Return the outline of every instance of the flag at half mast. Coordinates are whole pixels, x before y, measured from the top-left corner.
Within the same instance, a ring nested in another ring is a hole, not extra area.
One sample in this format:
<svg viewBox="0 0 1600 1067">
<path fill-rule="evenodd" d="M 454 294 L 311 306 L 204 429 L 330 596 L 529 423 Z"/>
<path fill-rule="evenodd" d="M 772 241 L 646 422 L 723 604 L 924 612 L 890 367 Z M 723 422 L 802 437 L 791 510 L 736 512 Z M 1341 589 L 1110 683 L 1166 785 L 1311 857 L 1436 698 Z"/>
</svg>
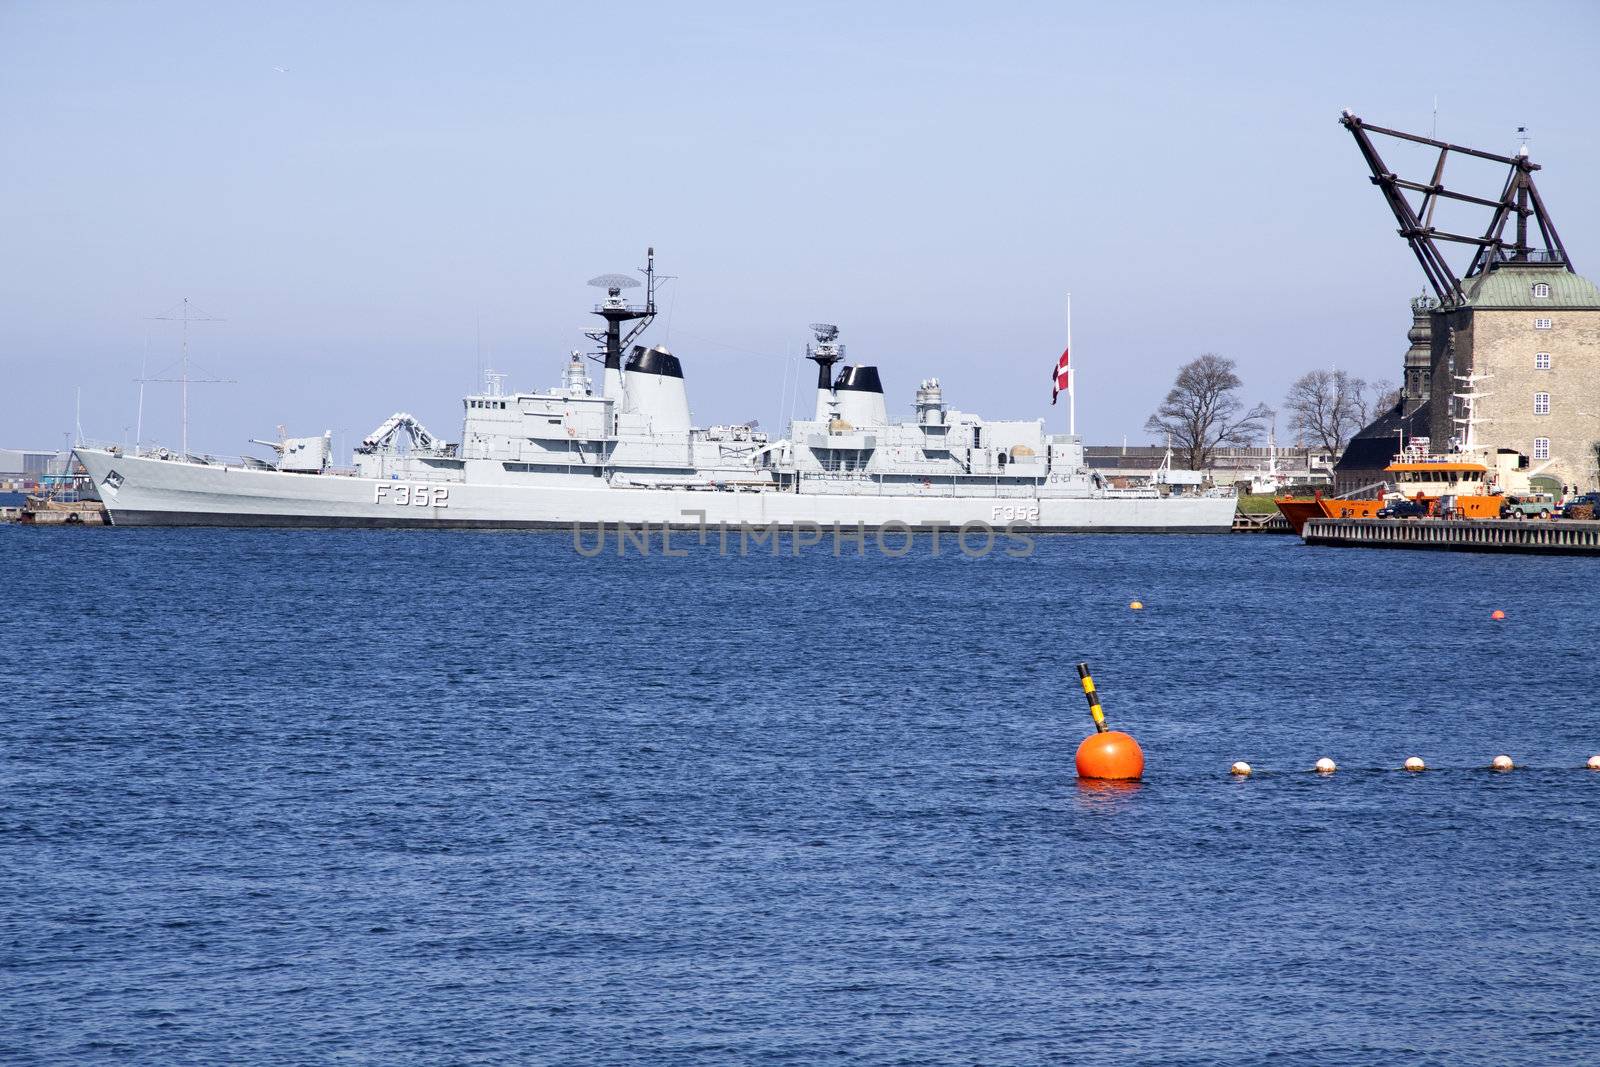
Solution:
<svg viewBox="0 0 1600 1067">
<path fill-rule="evenodd" d="M 1068 433 L 1076 436 L 1075 403 L 1075 391 L 1072 385 L 1069 357 L 1072 344 L 1072 327 L 1071 296 L 1070 291 L 1067 295 L 1067 338 L 1066 345 L 1052 373 L 1052 406 L 1056 403 L 1061 392 L 1066 391 L 1069 399 L 1068 418 Z"/>
</svg>

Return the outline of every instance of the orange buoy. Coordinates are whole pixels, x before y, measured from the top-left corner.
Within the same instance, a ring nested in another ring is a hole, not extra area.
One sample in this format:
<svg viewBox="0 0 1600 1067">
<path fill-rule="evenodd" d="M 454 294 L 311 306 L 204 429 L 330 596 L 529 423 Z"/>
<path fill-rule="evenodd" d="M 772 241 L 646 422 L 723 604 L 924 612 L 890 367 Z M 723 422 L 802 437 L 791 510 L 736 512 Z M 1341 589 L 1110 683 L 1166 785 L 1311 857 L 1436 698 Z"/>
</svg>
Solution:
<svg viewBox="0 0 1600 1067">
<path fill-rule="evenodd" d="M 1078 775 L 1083 778 L 1104 779 L 1137 779 L 1143 776 L 1144 759 L 1142 751 L 1136 740 L 1126 733 L 1110 730 L 1089 735 L 1078 747 L 1075 760 Z"/>
<path fill-rule="evenodd" d="M 1109 730 L 1106 724 L 1102 706 L 1086 663 L 1079 663 L 1078 669 L 1083 689 L 1097 732 L 1090 735 L 1078 746 L 1075 761 L 1079 778 L 1119 780 L 1139 779 L 1142 775 L 1144 763 L 1143 753 L 1137 742 L 1127 733 Z"/>
<path fill-rule="evenodd" d="M 1501 621 L 1506 618 L 1505 611 L 1496 608 L 1491 614 L 1491 619 L 1497 621 Z"/>
<path fill-rule="evenodd" d="M 1143 610 L 1144 606 L 1140 600 L 1134 599 L 1129 606 L 1131 610 L 1138 611 Z"/>
</svg>

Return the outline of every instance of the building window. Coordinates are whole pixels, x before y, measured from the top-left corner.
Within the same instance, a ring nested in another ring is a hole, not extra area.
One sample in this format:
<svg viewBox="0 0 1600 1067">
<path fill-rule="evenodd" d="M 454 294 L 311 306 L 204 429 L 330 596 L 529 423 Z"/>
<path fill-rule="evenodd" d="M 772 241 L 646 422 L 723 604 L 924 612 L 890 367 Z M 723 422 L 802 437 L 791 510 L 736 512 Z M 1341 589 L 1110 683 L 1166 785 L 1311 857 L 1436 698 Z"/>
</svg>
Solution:
<svg viewBox="0 0 1600 1067">
<path fill-rule="evenodd" d="M 1550 394 L 1543 392 L 1534 393 L 1533 408 L 1534 415 L 1548 415 L 1550 412 Z"/>
<path fill-rule="evenodd" d="M 1548 353 L 1536 353 L 1535 358 L 1535 369 L 1540 370 L 1547 370 L 1551 369 L 1551 355 Z"/>
<path fill-rule="evenodd" d="M 1549 318 L 1537 318 L 1534 323 L 1535 329 L 1542 330 L 1548 330 L 1552 328 L 1552 320 Z"/>
<path fill-rule="evenodd" d="M 1550 297 L 1551 293 L 1549 284 L 1541 282 L 1535 283 L 1532 287 L 1532 297 L 1537 298 L 1546 299 Z"/>
<path fill-rule="evenodd" d="M 1546 460 L 1550 458 L 1550 438 L 1539 437 L 1534 439 L 1533 446 L 1533 458 L 1536 460 Z"/>
</svg>

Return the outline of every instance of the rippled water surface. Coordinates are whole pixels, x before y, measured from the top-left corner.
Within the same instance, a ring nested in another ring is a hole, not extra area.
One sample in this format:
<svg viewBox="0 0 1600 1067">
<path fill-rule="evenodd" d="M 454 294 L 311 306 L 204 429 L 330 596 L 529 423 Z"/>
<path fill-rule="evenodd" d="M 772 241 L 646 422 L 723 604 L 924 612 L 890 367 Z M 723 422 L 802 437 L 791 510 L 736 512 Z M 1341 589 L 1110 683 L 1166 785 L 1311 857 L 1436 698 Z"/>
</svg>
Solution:
<svg viewBox="0 0 1600 1067">
<path fill-rule="evenodd" d="M 557 535 L 0 528 L 0 663 L 8 688 L 0 744 L 0 1062 L 153 1064 L 804 1063 L 1592 1063 L 1600 1061 L 1600 775 L 1580 768 L 1600 747 L 1600 561 L 1312 549 L 1278 536 L 1043 538 L 1029 558 L 934 556 L 835 558 L 826 544 L 799 557 L 581 558 Z M 1079 785 L 1071 756 L 1090 726 L 1073 666 L 1090 660 L 1112 721 L 1144 743 L 1148 779 L 1128 789 Z M 1502 751 L 1526 767 L 1503 776 L 1480 769 Z M 1328 779 L 1304 770 L 1325 754 L 1342 766 Z M 1411 753 L 1431 764 L 1421 776 L 1393 770 Z M 1225 773 L 1235 758 L 1259 768 L 1244 782 Z"/>
</svg>

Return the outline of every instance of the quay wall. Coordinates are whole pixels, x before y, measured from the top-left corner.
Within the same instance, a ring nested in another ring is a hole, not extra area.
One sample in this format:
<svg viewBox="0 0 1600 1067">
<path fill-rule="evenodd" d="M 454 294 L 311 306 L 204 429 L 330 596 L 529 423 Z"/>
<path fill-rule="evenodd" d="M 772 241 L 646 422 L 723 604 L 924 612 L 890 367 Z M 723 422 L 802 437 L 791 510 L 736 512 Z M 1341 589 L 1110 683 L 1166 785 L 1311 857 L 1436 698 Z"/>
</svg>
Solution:
<svg viewBox="0 0 1600 1067">
<path fill-rule="evenodd" d="M 1523 553 L 1562 555 L 1600 555 L 1600 521 L 1474 520 L 1342 519 L 1312 518 L 1304 526 L 1303 537 L 1308 545 L 1339 547 L 1423 549 L 1454 551 Z"/>
</svg>

